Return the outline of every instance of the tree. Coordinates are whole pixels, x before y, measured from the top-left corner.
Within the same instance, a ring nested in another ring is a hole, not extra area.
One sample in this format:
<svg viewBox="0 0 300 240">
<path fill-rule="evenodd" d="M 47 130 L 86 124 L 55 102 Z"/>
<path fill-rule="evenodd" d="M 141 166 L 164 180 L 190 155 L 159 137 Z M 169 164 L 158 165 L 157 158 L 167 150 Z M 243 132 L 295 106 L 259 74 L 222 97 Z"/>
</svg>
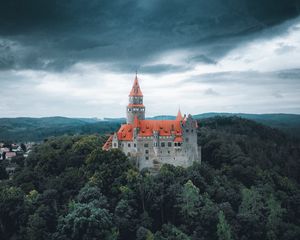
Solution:
<svg viewBox="0 0 300 240">
<path fill-rule="evenodd" d="M 118 203 L 115 209 L 114 216 L 114 218 L 116 225 L 120 231 L 121 236 L 125 239 L 129 239 L 133 237 L 136 230 L 137 225 L 138 221 L 137 212 L 135 208 L 131 206 L 131 205 L 128 200 L 121 199 Z"/>
<path fill-rule="evenodd" d="M 137 229 L 136 240 L 154 240 L 154 236 L 150 230 L 143 227 L 139 227 L 138 231 Z"/>
<path fill-rule="evenodd" d="M 97 207 L 94 202 L 90 203 L 75 203 L 71 204 L 68 214 L 60 219 L 58 226 L 58 232 L 54 235 L 59 239 L 66 239 L 81 240 L 98 239 L 108 240 L 116 239 L 117 233 L 113 228 L 112 216 L 107 209 Z"/>
<path fill-rule="evenodd" d="M 13 235 L 17 235 L 19 231 L 20 227 L 24 222 L 24 213 L 25 209 L 24 200 L 24 194 L 21 189 L 16 187 L 2 186 L 0 189 L 0 235 L 5 239 L 10 239 Z"/>
<path fill-rule="evenodd" d="M 198 208 L 200 204 L 199 189 L 193 184 L 191 180 L 188 180 L 188 181 L 183 187 L 182 191 L 179 193 L 178 198 L 178 207 L 180 208 L 180 212 L 182 215 L 187 221 L 192 218 L 198 214 Z"/>
<path fill-rule="evenodd" d="M 272 193 L 267 201 L 268 216 L 267 221 L 267 226 L 266 224 L 267 230 L 267 236 L 268 240 L 274 240 L 278 239 L 278 235 L 280 226 L 282 222 L 282 219 L 281 219 L 283 212 L 284 214 L 284 209 L 281 208 L 281 204 L 277 201 L 273 195 Z"/>
<path fill-rule="evenodd" d="M 264 227 L 265 223 L 264 220 L 265 220 L 262 212 L 264 207 L 262 195 L 258 191 L 256 188 L 252 187 L 251 189 L 245 188 L 242 189 L 242 201 L 240 207 L 239 205 L 238 219 L 241 223 L 241 235 L 248 238 L 262 238 L 265 231 Z"/>
<path fill-rule="evenodd" d="M 0 180 L 8 179 L 9 176 L 8 173 L 7 173 L 5 168 L 3 164 L 0 163 Z"/>
<path fill-rule="evenodd" d="M 26 235 L 28 239 L 32 240 L 49 239 L 54 231 L 54 227 L 56 226 L 56 212 L 48 206 L 42 205 L 35 211 L 34 215 L 30 215 L 28 221 L 26 231 Z M 54 224 L 52 223 L 55 222 Z"/>
<path fill-rule="evenodd" d="M 76 142 L 75 143 L 72 148 L 75 154 L 83 155 L 87 156 L 90 153 L 97 148 L 101 146 L 102 142 L 100 138 L 98 136 L 94 135 L 89 135 L 91 136 L 86 136 L 82 138 Z"/>
<path fill-rule="evenodd" d="M 104 195 L 113 199 L 117 197 L 120 192 L 121 183 L 126 181 L 126 174 L 129 169 L 133 168 L 128 159 L 124 154 L 124 153 L 119 150 L 104 151 L 100 148 L 97 148 L 90 154 L 86 160 L 86 165 L 87 163 L 86 170 L 87 174 L 90 180 L 90 183 L 99 187 Z"/>
<path fill-rule="evenodd" d="M 87 204 L 92 202 L 100 208 L 108 208 L 108 203 L 107 198 L 103 195 L 98 187 L 86 185 L 86 186 L 82 188 L 76 198 L 76 200 L 80 203 L 85 203 Z"/>
<path fill-rule="evenodd" d="M 220 211 L 218 215 L 219 222 L 217 226 L 217 231 L 218 239 L 221 240 L 230 240 L 232 239 L 231 234 L 231 230 L 230 226 L 227 222 L 224 215 L 223 211 Z"/>
<path fill-rule="evenodd" d="M 162 226 L 162 230 L 155 233 L 155 235 L 154 239 L 157 240 L 191 240 L 191 238 L 175 226 L 171 224 L 165 224 Z"/>
</svg>

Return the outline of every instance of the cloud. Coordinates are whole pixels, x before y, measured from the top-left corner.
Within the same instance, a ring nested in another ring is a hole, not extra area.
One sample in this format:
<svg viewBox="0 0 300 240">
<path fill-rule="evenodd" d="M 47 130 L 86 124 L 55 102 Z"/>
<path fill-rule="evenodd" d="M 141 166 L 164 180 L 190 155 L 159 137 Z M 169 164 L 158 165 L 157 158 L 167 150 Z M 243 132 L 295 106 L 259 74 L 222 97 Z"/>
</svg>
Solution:
<svg viewBox="0 0 300 240">
<path fill-rule="evenodd" d="M 219 94 L 219 93 L 215 91 L 211 88 L 209 88 L 205 90 L 204 93 L 206 95 L 218 96 Z"/>
<path fill-rule="evenodd" d="M 117 117 L 124 116 L 128 93 L 136 70 L 139 74 L 140 82 L 144 94 L 147 115 L 176 114 L 179 104 L 185 112 L 195 114 L 208 111 L 251 112 L 292 112 L 300 113 L 299 102 L 300 51 L 299 2 L 295 0 L 287 2 L 283 0 L 240 0 L 183 1 L 179 0 L 114 0 L 91 1 L 75 0 L 66 1 L 28 0 L 25 5 L 16 0 L 3 1 L 0 11 L 0 94 L 3 98 L 0 102 L 1 116 L 42 116 L 61 115 L 73 117 L 87 116 L 94 117 L 112 116 Z"/>
<path fill-rule="evenodd" d="M 189 60 L 214 64 L 225 54 L 232 49 L 246 37 L 258 31 L 283 22 L 299 15 L 299 2 L 295 0 L 287 2 L 283 0 L 272 1 L 268 0 L 255 1 L 251 0 L 236 1 L 232 0 L 225 1 L 219 0 L 203 1 L 191 0 L 187 3 L 179 0 L 150 1 L 122 0 L 112 1 L 108 0 L 96 1 L 71 0 L 66 2 L 45 0 L 29 0 L 23 5 L 16 0 L 2 1 L 0 12 L 0 38 L 4 41 L 13 42 L 20 47 L 13 50 L 5 48 L 6 57 L 1 57 L 1 67 L 8 69 L 46 69 L 52 71 L 62 71 L 76 63 L 84 61 L 93 62 L 108 62 L 117 67 L 126 61 L 129 67 L 133 65 L 150 65 L 152 60 L 165 51 L 175 50 L 181 48 L 193 48 L 202 46 L 201 52 Z"/>
</svg>

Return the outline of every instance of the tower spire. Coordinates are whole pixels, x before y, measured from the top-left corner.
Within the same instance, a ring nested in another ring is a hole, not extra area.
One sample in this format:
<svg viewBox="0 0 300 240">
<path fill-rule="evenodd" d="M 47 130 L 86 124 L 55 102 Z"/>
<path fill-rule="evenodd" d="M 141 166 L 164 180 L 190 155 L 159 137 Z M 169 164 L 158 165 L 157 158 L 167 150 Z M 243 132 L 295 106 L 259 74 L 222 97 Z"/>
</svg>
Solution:
<svg viewBox="0 0 300 240">
<path fill-rule="evenodd" d="M 137 76 L 137 72 L 136 70 L 136 74 L 132 88 L 130 93 L 129 96 L 143 96 L 142 92 L 140 88 Z"/>
<path fill-rule="evenodd" d="M 176 118 L 176 120 L 180 121 L 184 120 L 183 119 L 180 108 L 179 107 L 178 112 Z"/>
</svg>

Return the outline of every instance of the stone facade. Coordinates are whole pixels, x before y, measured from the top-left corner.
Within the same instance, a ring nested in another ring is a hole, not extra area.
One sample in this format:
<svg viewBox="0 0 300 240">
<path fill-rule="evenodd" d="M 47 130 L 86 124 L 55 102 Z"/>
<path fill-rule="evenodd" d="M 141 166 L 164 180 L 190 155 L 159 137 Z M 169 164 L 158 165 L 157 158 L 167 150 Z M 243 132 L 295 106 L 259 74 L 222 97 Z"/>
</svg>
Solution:
<svg viewBox="0 0 300 240">
<path fill-rule="evenodd" d="M 145 120 L 145 107 L 143 104 L 143 96 L 136 76 L 133 87 L 129 95 L 129 103 L 127 107 L 127 124 L 123 124 L 119 130 L 111 136 L 103 147 L 106 150 L 113 148 L 121 149 L 125 154 L 133 160 L 139 169 L 147 168 L 157 170 L 165 163 L 179 166 L 188 167 L 195 161 L 201 161 L 201 150 L 197 143 L 197 122 L 193 119 L 191 115 L 185 116 L 187 115 L 182 116 L 180 110 L 175 120 Z"/>
</svg>

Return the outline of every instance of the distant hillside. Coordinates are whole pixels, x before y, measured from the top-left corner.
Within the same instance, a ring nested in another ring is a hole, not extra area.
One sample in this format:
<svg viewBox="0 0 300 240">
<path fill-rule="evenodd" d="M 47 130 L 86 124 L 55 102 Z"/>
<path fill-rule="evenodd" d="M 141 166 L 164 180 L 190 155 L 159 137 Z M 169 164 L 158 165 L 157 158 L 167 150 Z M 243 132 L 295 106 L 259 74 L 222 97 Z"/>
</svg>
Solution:
<svg viewBox="0 0 300 240">
<path fill-rule="evenodd" d="M 192 116 L 196 119 L 205 119 L 214 117 L 218 116 L 229 117 L 235 116 L 240 117 L 246 119 L 253 120 L 259 123 L 261 123 L 267 126 L 279 129 L 283 131 L 288 134 L 298 138 L 300 138 L 300 115 L 294 114 L 255 114 L 233 113 L 218 113 L 213 112 L 209 113 L 206 113 L 194 115 Z M 160 115 L 162 116 L 156 116 L 148 119 L 175 119 L 175 116 L 165 115 Z"/>
<path fill-rule="evenodd" d="M 104 121 L 117 122 L 122 123 L 126 122 L 126 118 L 104 118 Z"/>
<path fill-rule="evenodd" d="M 0 118 L 0 141 L 11 141 L 15 142 L 24 141 L 40 141 L 46 138 L 53 136 L 58 136 L 66 134 L 70 135 L 79 134 L 83 134 L 100 133 L 98 134 L 109 133 L 115 131 L 119 126 L 119 122 L 102 121 L 92 118 L 76 118 L 56 117 L 34 118 L 24 118 Z"/>
<path fill-rule="evenodd" d="M 160 116 L 156 116 L 147 118 L 147 119 L 158 120 L 171 120 L 175 119 L 175 116 L 167 115 L 158 115 Z"/>
<path fill-rule="evenodd" d="M 0 118 L 0 141 L 39 141 L 52 136 L 57 136 L 67 134 L 71 135 L 78 134 L 86 134 L 97 133 L 101 134 L 116 131 L 120 125 L 127 120 L 124 118 L 105 118 L 103 121 L 96 118 L 76 118 L 56 117 L 34 118 L 26 118 L 22 117 L 20 118 Z M 233 116 L 237 116 L 246 119 L 254 120 L 267 126 L 279 129 L 292 136 L 300 138 L 300 115 L 292 114 L 254 114 L 232 113 L 206 113 L 202 114 L 194 115 L 194 118 L 199 119 L 205 119 L 217 116 L 222 116 L 226 117 Z M 162 119 L 166 120 L 171 119 L 175 119 L 176 116 L 166 115 L 152 117 L 146 119 Z"/>
<path fill-rule="evenodd" d="M 232 116 L 237 116 L 246 119 L 253 120 L 259 123 L 261 123 L 267 126 L 279 129 L 283 131 L 288 134 L 298 138 L 300 138 L 300 115 L 294 114 L 254 114 L 232 113 L 204 113 L 202 114 L 194 115 L 194 118 L 198 119 L 202 119 L 209 118 L 217 116 L 223 116 L 227 117 Z"/>
</svg>

